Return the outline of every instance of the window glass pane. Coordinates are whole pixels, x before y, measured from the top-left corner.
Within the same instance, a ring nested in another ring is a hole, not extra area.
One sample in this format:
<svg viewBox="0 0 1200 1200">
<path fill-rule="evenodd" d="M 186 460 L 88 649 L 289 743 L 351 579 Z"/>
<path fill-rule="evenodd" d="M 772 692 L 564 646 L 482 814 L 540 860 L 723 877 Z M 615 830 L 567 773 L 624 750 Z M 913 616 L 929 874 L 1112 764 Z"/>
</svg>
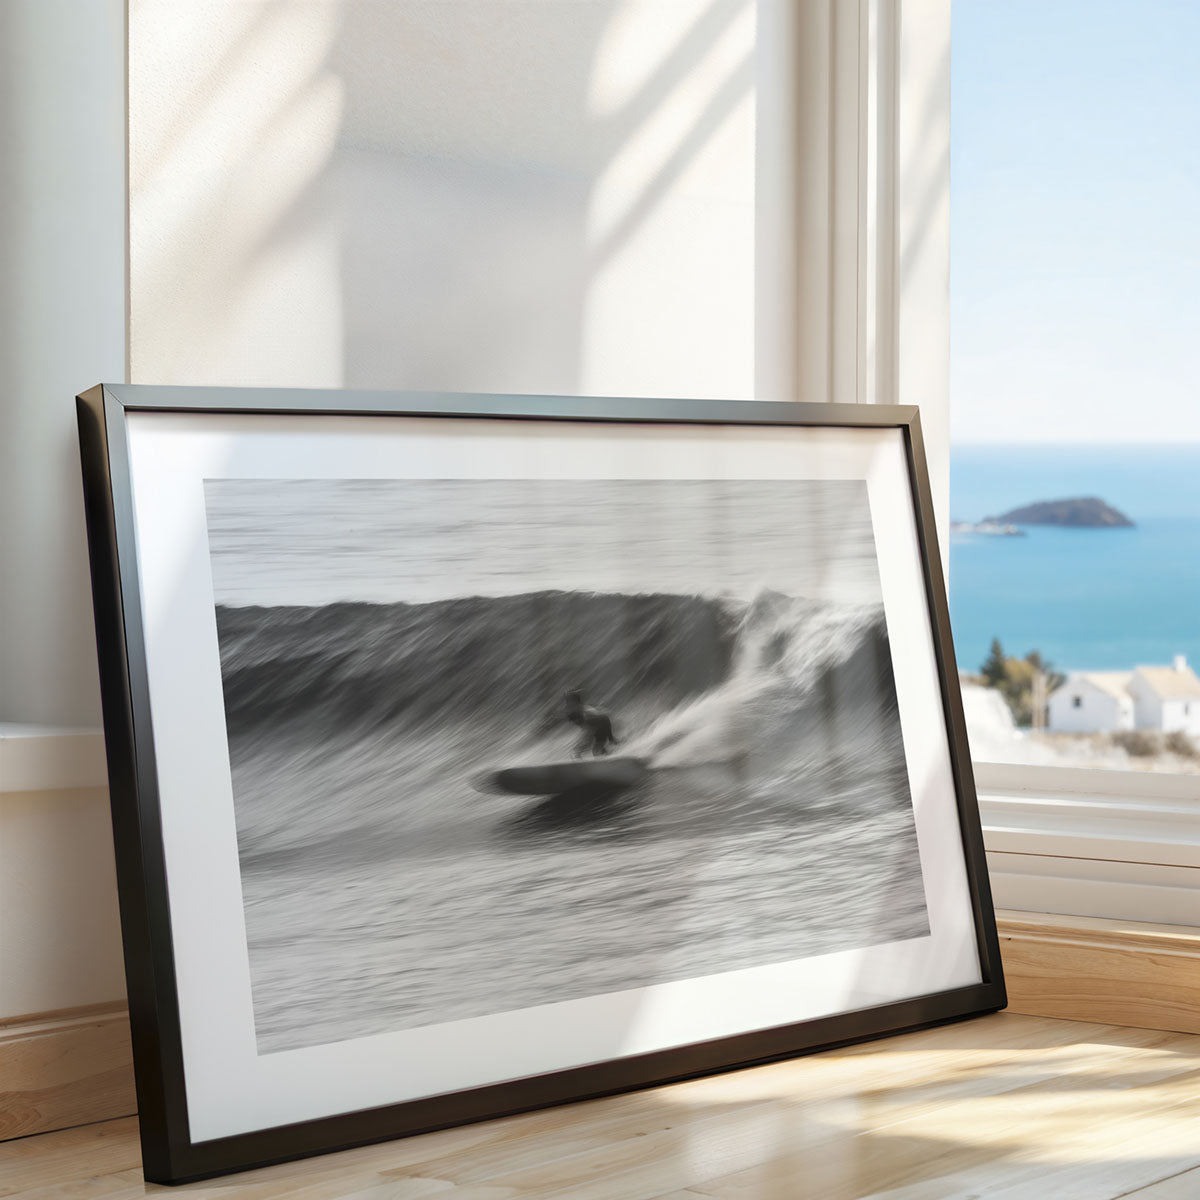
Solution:
<svg viewBox="0 0 1200 1200">
<path fill-rule="evenodd" d="M 955 0 L 952 78 L 952 317 L 951 610 L 974 756 L 982 760 L 1183 772 L 1200 771 L 1200 404 L 1200 83 L 1200 5 L 1162 0 Z"/>
</svg>

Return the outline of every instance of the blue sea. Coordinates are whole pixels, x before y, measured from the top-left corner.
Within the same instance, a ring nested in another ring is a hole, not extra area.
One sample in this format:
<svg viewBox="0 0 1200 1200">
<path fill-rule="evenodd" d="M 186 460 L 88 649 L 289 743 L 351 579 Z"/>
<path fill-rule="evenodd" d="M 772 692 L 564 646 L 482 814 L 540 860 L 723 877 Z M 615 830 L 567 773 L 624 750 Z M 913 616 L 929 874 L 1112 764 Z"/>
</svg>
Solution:
<svg viewBox="0 0 1200 1200">
<path fill-rule="evenodd" d="M 1013 445 L 954 447 L 951 458 L 951 519 L 974 522 L 1027 503 L 1076 496 L 1098 496 L 1137 523 L 1133 529 L 1073 529 L 1029 526 L 1026 538 L 966 534 L 950 536 L 950 607 L 959 670 L 975 670 L 983 662 L 993 637 L 999 637 L 1007 653 L 1022 656 L 1036 648 L 1059 669 L 1126 669 L 1139 664 L 1167 664 L 1179 653 L 1200 667 L 1200 444 L 1112 446 Z"/>
</svg>

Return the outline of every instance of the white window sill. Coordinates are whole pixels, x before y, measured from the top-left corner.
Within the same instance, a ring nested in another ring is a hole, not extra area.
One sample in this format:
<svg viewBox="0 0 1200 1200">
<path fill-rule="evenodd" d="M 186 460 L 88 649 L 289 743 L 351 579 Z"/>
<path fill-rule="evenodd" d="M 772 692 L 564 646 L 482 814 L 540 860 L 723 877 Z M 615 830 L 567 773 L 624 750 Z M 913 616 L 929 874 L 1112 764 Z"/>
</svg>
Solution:
<svg viewBox="0 0 1200 1200">
<path fill-rule="evenodd" d="M 1154 775 L 1128 772 L 1067 771 L 975 764 L 981 814 L 995 903 L 1002 908 L 1181 925 L 1200 925 L 1200 777 Z"/>
<path fill-rule="evenodd" d="M 108 786 L 103 735 L 98 729 L 0 723 L 0 793 L 97 788 Z"/>
</svg>

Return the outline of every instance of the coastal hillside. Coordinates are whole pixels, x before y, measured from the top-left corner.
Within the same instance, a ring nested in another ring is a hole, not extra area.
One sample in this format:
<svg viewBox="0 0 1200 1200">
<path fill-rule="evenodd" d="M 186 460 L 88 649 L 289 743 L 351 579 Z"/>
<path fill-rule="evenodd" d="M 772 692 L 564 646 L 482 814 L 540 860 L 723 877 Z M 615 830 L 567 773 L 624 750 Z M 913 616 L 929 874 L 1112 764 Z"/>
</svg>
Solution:
<svg viewBox="0 0 1200 1200">
<path fill-rule="evenodd" d="M 1006 523 L 1016 525 L 1045 525 L 1086 528 L 1109 528 L 1132 527 L 1135 523 L 1121 512 L 1097 497 L 1082 497 L 1039 502 L 1012 509 L 1000 515 L 987 518 L 987 522 Z"/>
</svg>

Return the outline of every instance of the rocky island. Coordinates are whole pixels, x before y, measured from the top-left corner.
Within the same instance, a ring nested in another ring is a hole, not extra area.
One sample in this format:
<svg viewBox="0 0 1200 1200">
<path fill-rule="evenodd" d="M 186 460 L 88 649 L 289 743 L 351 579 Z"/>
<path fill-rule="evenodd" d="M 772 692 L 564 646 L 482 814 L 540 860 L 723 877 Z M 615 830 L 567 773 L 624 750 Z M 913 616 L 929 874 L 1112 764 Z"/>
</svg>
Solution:
<svg viewBox="0 0 1200 1200">
<path fill-rule="evenodd" d="M 1085 528 L 1112 528 L 1133 527 L 1135 523 L 1118 510 L 1096 497 L 1083 497 L 1039 502 L 1016 508 L 998 516 L 986 518 L 986 523 L 1021 525 L 1044 525 Z"/>
</svg>

